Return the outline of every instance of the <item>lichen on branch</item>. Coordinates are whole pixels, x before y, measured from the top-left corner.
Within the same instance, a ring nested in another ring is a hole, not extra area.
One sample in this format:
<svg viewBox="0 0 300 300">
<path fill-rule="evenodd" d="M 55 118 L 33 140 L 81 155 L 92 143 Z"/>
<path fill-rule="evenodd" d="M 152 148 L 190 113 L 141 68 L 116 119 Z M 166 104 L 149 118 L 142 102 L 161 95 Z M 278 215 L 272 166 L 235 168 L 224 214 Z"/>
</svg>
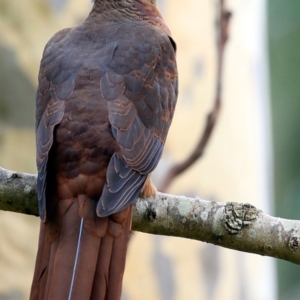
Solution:
<svg viewBox="0 0 300 300">
<path fill-rule="evenodd" d="M 283 219 L 270 216 L 249 204 L 230 202 L 226 203 L 203 200 L 199 198 L 190 198 L 181 196 L 159 193 L 154 197 L 144 199 L 139 198 L 133 206 L 133 230 L 149 233 L 193 239 L 236 250 L 280 258 L 300 265 L 300 221 Z M 36 191 L 36 175 L 15 172 L 6 170 L 0 167 L 0 210 L 22 213 L 37 216 L 38 210 Z"/>
</svg>

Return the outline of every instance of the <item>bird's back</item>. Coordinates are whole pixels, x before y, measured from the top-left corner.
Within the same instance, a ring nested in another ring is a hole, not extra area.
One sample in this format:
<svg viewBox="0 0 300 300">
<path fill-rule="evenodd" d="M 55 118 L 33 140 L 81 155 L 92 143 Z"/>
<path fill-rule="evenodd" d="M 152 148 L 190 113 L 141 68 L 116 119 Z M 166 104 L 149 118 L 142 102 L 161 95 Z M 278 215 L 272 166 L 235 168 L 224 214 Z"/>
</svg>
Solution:
<svg viewBox="0 0 300 300">
<path fill-rule="evenodd" d="M 97 299 L 116 300 L 120 297 L 127 245 L 131 226 L 131 204 L 148 182 L 147 178 L 158 163 L 173 115 L 177 96 L 177 76 L 174 45 L 160 16 L 154 7 L 144 0 L 134 1 L 103 1 L 97 0 L 88 19 L 75 28 L 62 30 L 53 37 L 46 46 L 41 63 L 36 108 L 37 165 L 38 169 L 38 193 L 41 222 L 40 240 L 35 272 L 30 299 Z"/>
</svg>

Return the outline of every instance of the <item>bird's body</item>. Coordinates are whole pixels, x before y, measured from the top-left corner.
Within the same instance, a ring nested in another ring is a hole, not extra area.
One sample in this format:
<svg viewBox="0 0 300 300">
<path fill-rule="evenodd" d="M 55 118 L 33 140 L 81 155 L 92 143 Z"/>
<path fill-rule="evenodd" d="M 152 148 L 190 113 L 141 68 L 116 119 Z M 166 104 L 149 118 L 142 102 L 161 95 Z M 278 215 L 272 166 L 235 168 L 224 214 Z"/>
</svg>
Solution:
<svg viewBox="0 0 300 300">
<path fill-rule="evenodd" d="M 81 300 L 95 299 L 116 300 L 120 298 L 127 245 L 131 226 L 131 204 L 143 190 L 146 196 L 154 192 L 148 177 L 158 163 L 173 115 L 177 96 L 177 75 L 175 59 L 175 45 L 169 36 L 169 31 L 154 5 L 145 0 L 96 0 L 90 16 L 77 27 L 60 31 L 46 45 L 41 63 L 37 96 L 36 121 L 39 208 L 42 221 L 37 259 L 30 299 Z"/>
</svg>

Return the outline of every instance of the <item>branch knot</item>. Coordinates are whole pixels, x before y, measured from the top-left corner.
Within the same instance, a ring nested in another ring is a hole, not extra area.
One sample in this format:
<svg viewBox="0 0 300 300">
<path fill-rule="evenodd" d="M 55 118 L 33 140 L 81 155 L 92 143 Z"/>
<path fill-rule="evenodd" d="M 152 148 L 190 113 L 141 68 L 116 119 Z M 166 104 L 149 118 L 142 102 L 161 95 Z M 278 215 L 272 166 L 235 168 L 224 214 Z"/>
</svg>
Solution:
<svg viewBox="0 0 300 300">
<path fill-rule="evenodd" d="M 230 233 L 235 234 L 239 233 L 245 226 L 249 225 L 254 221 L 257 219 L 259 210 L 255 207 L 249 204 L 245 204 L 232 202 L 228 202 L 225 207 L 224 209 L 224 213 L 223 222 L 225 227 Z"/>
</svg>

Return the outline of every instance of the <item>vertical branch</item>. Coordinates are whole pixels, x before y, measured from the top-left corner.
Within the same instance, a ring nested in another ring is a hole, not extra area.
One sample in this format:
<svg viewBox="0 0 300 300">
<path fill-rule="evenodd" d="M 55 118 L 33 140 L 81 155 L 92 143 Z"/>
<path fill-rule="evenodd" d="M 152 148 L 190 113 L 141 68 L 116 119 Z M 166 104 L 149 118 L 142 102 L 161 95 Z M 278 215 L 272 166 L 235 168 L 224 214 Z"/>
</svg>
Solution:
<svg viewBox="0 0 300 300">
<path fill-rule="evenodd" d="M 225 4 L 225 0 L 219 0 L 218 13 L 216 28 L 217 34 L 216 33 L 217 41 L 217 70 L 216 87 L 215 100 L 214 105 L 212 111 L 208 114 L 205 127 L 195 148 L 189 156 L 182 162 L 174 165 L 169 171 L 164 179 L 162 184 L 158 189 L 163 192 L 167 190 L 173 179 L 185 171 L 193 164 L 203 155 L 205 147 L 208 143 L 218 118 L 221 106 L 222 82 L 223 65 L 223 61 L 225 46 L 227 42 L 229 34 L 229 25 L 231 14 L 231 12 L 226 9 Z"/>
</svg>

